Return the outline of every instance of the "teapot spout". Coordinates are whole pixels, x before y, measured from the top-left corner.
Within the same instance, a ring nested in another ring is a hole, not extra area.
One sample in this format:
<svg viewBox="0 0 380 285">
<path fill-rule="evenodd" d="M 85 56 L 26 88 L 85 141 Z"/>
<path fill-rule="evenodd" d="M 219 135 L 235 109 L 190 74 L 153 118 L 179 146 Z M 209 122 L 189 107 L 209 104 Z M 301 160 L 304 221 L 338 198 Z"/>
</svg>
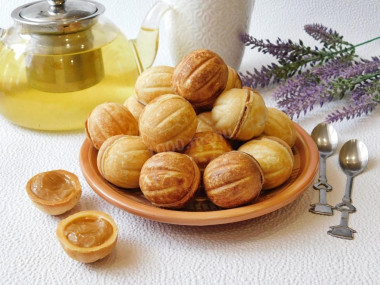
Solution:
<svg viewBox="0 0 380 285">
<path fill-rule="evenodd" d="M 160 1 L 153 6 L 146 16 L 142 24 L 137 38 L 131 41 L 132 43 L 140 73 L 151 66 L 155 59 L 157 53 L 159 41 L 159 26 L 161 18 L 170 8 L 168 5 Z"/>
</svg>

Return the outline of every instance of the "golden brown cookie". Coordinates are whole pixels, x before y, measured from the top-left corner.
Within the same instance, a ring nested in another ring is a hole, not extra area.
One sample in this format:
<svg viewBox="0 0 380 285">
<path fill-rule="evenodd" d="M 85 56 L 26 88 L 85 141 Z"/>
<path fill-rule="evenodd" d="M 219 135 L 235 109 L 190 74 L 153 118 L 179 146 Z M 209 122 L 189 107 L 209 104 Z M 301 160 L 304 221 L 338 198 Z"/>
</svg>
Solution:
<svg viewBox="0 0 380 285">
<path fill-rule="evenodd" d="M 239 148 L 239 150 L 247 153 L 253 156 L 259 163 L 263 171 L 265 180 L 263 187 L 264 190 L 274 188 L 285 182 L 290 176 L 292 172 L 294 163 L 294 156 L 288 144 L 280 139 L 275 137 L 270 137 L 262 136 L 246 143 Z"/>
<path fill-rule="evenodd" d="M 240 77 L 236 70 L 229 66 L 228 67 L 228 78 L 226 86 L 224 90 L 225 91 L 229 90 L 233 88 L 242 88 L 242 82 Z"/>
<path fill-rule="evenodd" d="M 190 142 L 185 148 L 183 153 L 192 157 L 198 166 L 201 172 L 203 172 L 208 163 L 214 159 L 222 154 L 227 152 L 232 151 L 230 144 L 220 135 L 214 132 L 206 131 L 208 132 L 200 132 L 195 134 L 193 138 Z"/>
<path fill-rule="evenodd" d="M 192 158 L 184 154 L 173 152 L 163 152 L 155 155 L 146 161 L 141 171 L 140 180 L 140 188 L 147 199 L 155 206 L 167 208 L 180 208 L 193 198 L 200 185 L 201 176 L 198 167 Z"/>
<path fill-rule="evenodd" d="M 138 124 L 136 120 L 131 113 L 126 107 L 121 104 L 109 102 L 107 103 L 103 103 L 95 107 L 90 114 L 85 122 L 85 126 L 86 134 L 88 138 L 96 149 L 99 149 L 105 140 L 115 135 L 138 135 Z"/>
<path fill-rule="evenodd" d="M 174 94 L 169 94 L 158 97 L 147 105 L 141 115 L 139 124 L 141 137 L 148 148 L 156 152 L 173 151 L 182 150 L 190 141 L 194 135 L 197 127 L 198 122 L 196 114 L 190 103 L 182 97 Z"/>
<path fill-rule="evenodd" d="M 216 130 L 227 138 L 231 139 L 244 141 L 260 135 L 264 130 L 267 117 L 267 109 L 264 101 L 260 94 L 249 89 L 240 89 L 234 88 L 227 91 L 224 91 L 217 99 L 211 112 L 213 121 L 214 121 Z"/>
<path fill-rule="evenodd" d="M 198 123 L 197 127 L 196 132 L 213 131 L 215 132 L 214 123 L 211 116 L 211 112 L 204 112 L 197 115 Z"/>
<path fill-rule="evenodd" d="M 169 94 L 173 94 L 174 91 L 171 84 L 174 68 L 169 66 L 155 66 L 147 69 L 139 76 L 137 80 L 135 85 L 136 99 L 141 103 L 145 105 L 154 99 L 162 95 Z"/>
<path fill-rule="evenodd" d="M 192 52 L 187 55 L 179 62 L 174 71 L 172 81 L 172 85 L 176 93 L 189 101 L 195 107 L 212 106 L 216 98 L 224 89 L 227 83 L 228 73 L 228 69 L 222 58 L 211 50 L 201 49 Z"/>
<path fill-rule="evenodd" d="M 106 180 L 119 187 L 126 188 L 139 188 L 139 178 L 141 169 L 146 160 L 150 158 L 152 155 L 151 151 L 146 147 L 140 136 L 117 135 L 110 138 L 105 141 L 99 150 L 97 157 L 97 166 L 100 173 Z"/>
<path fill-rule="evenodd" d="M 225 208 L 230 208 L 240 206 L 249 203 L 259 196 L 263 183 L 264 179 L 262 171 L 257 161 L 251 156 L 243 152 L 237 151 L 232 151 L 221 155 L 210 162 L 205 169 L 203 180 L 206 193 L 209 199 L 218 206 Z"/>
<path fill-rule="evenodd" d="M 272 136 L 280 138 L 284 141 L 291 147 L 294 145 L 297 137 L 296 130 L 293 122 L 287 114 L 278 109 L 274 108 L 268 108 L 268 117 L 263 134 L 268 136 Z"/>
<path fill-rule="evenodd" d="M 136 96 L 135 94 L 126 99 L 123 105 L 129 110 L 138 123 L 139 122 L 139 118 L 145 106 L 145 105 L 137 101 Z"/>
</svg>

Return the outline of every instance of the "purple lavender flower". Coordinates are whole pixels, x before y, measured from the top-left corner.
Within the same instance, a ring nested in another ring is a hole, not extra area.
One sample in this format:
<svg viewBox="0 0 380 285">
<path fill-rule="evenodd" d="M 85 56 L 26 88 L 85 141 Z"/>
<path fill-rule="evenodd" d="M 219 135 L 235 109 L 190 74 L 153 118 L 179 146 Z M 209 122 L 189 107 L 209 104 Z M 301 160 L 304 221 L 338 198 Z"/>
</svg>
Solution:
<svg viewBox="0 0 380 285">
<path fill-rule="evenodd" d="M 342 44 L 342 39 L 344 38 L 337 33 L 337 32 L 324 26 L 320 24 L 308 24 L 310 25 L 305 25 L 304 28 L 305 32 L 311 36 L 316 40 L 326 45 L 333 45 Z"/>
<path fill-rule="evenodd" d="M 349 78 L 365 74 L 375 73 L 380 67 L 380 61 L 379 57 L 373 57 L 372 60 L 361 59 L 360 61 L 353 61 L 349 68 L 344 69 L 339 75 L 343 78 Z"/>
<path fill-rule="evenodd" d="M 355 105 L 359 105 L 364 104 L 370 101 L 372 101 L 371 95 L 368 92 L 368 86 L 363 85 L 356 88 L 356 89 L 351 92 L 349 100 L 350 104 Z"/>
<path fill-rule="evenodd" d="M 350 61 L 343 60 L 339 59 L 335 59 L 323 65 L 319 65 L 313 68 L 311 71 L 314 75 L 319 77 L 322 80 L 329 80 L 339 78 L 337 77 L 342 76 L 341 72 L 352 65 L 352 62 Z"/>
<path fill-rule="evenodd" d="M 269 54 L 275 57 L 279 63 L 263 66 L 260 70 L 254 69 L 254 72 L 247 71 L 245 74 L 241 74 L 243 84 L 254 88 L 261 87 L 265 87 L 271 84 L 281 82 L 299 73 L 301 73 L 309 67 L 312 67 L 326 63 L 332 60 L 336 59 L 342 62 L 350 62 L 354 56 L 354 46 L 343 41 L 341 36 L 337 33 L 322 26 L 317 24 L 305 25 L 305 31 L 325 45 L 322 49 L 305 46 L 301 39 L 297 43 L 289 39 L 285 41 L 279 38 L 273 43 L 269 40 L 261 40 L 254 38 L 246 33 L 240 36 L 241 40 L 244 44 L 265 54 Z"/>
<path fill-rule="evenodd" d="M 328 63 L 322 66 L 315 67 L 300 75 L 295 76 L 287 80 L 284 84 L 280 85 L 274 93 L 274 96 L 280 109 L 292 117 L 296 116 L 299 117 L 301 113 L 305 113 L 313 109 L 316 103 L 323 107 L 323 104 L 330 101 L 337 96 L 342 97 L 348 94 L 350 97 L 351 104 L 348 108 L 333 113 L 328 119 L 330 122 L 347 118 L 354 118 L 364 113 L 367 114 L 373 110 L 377 104 L 369 94 L 373 94 L 377 91 L 377 96 L 380 92 L 380 83 L 376 80 L 380 75 L 380 61 L 378 57 L 371 60 L 361 60 L 357 62 L 346 63 L 335 60 Z"/>
<path fill-rule="evenodd" d="M 339 99 L 349 96 L 349 106 L 334 112 L 328 116 L 327 121 L 332 122 L 356 117 L 372 112 L 380 102 L 380 57 L 374 57 L 370 60 L 365 59 L 353 60 L 358 57 L 355 53 L 355 48 L 380 38 L 375 38 L 357 45 L 353 45 L 347 42 L 335 31 L 319 24 L 313 24 L 304 26 L 305 32 L 322 44 L 321 48 L 316 47 L 312 48 L 304 45 L 302 41 L 294 42 L 290 40 L 285 41 L 279 38 L 274 42 L 267 40 L 258 40 L 246 34 L 240 36 L 244 44 L 265 54 L 270 54 L 279 61 L 265 66 L 259 70 L 255 68 L 252 72 L 240 73 L 243 85 L 255 88 L 267 86 L 274 83 L 281 83 L 274 94 L 278 106 L 290 116 L 299 116 L 312 110 L 316 104 L 320 106 L 335 99 Z"/>
<path fill-rule="evenodd" d="M 326 121 L 330 123 L 341 121 L 345 119 L 349 120 L 363 115 L 367 115 L 373 111 L 376 107 L 377 103 L 371 100 L 367 101 L 363 101 L 363 103 L 359 104 L 351 104 L 346 107 L 343 107 L 342 110 L 337 110 L 327 116 Z"/>
<path fill-rule="evenodd" d="M 263 66 L 259 72 L 259 70 L 255 68 L 253 73 L 252 73 L 248 71 L 244 74 L 240 73 L 241 81 L 242 79 L 243 86 L 249 86 L 253 88 L 261 87 L 265 87 L 271 84 L 272 83 L 279 83 L 280 79 L 276 77 L 275 78 L 271 72 L 271 70 L 275 70 L 277 65 L 273 63 L 271 65 Z"/>
<path fill-rule="evenodd" d="M 320 79 L 309 72 L 294 77 L 288 80 L 283 84 L 274 92 L 274 96 L 277 102 L 278 107 L 281 109 L 291 117 L 297 116 L 298 118 L 302 113 L 306 114 L 309 111 L 313 110 L 315 104 L 319 104 L 321 106 L 326 102 L 331 100 L 330 92 L 331 88 L 326 82 L 320 82 Z"/>
<path fill-rule="evenodd" d="M 318 55 L 318 52 L 310 49 L 304 46 L 302 41 L 300 39 L 299 43 L 296 43 L 291 40 L 284 41 L 278 37 L 275 43 L 273 43 L 269 40 L 259 40 L 247 34 L 243 34 L 239 36 L 241 40 L 246 46 L 251 46 L 251 50 L 257 48 L 259 52 L 261 52 L 264 54 L 269 54 L 275 57 L 275 58 L 284 60 L 285 58 L 293 61 L 302 55 L 308 55 L 312 54 L 314 55 Z"/>
</svg>

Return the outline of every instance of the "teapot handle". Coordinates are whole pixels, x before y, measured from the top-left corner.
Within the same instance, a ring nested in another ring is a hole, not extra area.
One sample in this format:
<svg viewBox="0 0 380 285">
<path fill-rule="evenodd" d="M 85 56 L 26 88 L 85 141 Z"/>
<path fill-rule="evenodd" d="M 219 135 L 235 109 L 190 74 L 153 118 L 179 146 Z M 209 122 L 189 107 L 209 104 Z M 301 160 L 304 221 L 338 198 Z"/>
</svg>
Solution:
<svg viewBox="0 0 380 285">
<path fill-rule="evenodd" d="M 160 1 L 153 6 L 147 14 L 143 21 L 137 38 L 131 41 L 133 46 L 140 73 L 151 66 L 155 59 L 157 53 L 158 47 L 159 30 L 159 26 L 161 18 L 171 7 L 164 2 Z"/>
</svg>

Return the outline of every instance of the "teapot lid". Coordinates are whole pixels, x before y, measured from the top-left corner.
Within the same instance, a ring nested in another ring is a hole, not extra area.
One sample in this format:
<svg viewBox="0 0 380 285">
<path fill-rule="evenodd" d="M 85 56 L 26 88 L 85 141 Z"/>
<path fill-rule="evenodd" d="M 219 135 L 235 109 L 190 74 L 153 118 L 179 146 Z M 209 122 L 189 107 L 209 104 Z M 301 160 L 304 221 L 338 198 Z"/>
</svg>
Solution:
<svg viewBox="0 0 380 285">
<path fill-rule="evenodd" d="M 65 0 L 46 0 L 42 1 L 34 2 L 18 7 L 12 12 L 12 16 L 15 21 L 22 24 L 27 31 L 37 33 L 50 33 L 59 34 L 75 32 L 86 29 L 94 24 L 94 19 L 103 13 L 105 9 L 103 5 L 94 1 L 74 0 L 67 1 Z"/>
</svg>

